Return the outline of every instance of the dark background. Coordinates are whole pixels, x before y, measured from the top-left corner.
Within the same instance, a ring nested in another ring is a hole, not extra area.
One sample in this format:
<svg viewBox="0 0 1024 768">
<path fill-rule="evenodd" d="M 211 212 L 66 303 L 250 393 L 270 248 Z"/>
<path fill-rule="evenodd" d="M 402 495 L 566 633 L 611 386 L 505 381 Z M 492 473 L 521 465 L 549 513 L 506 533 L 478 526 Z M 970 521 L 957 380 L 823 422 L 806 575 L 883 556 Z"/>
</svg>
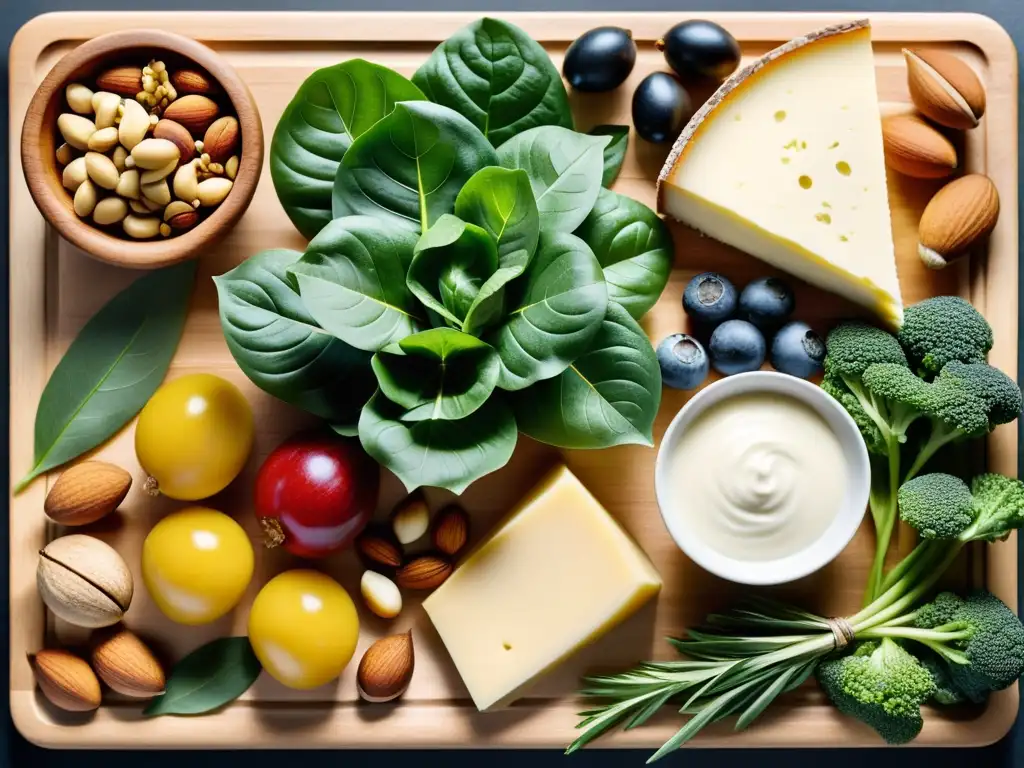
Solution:
<svg viewBox="0 0 1024 768">
<path fill-rule="evenodd" d="M 679 11 L 681 16 L 694 11 L 804 10 L 831 11 L 971 11 L 993 16 L 1011 33 L 1019 49 L 1024 45 L 1024 0 L 729 0 L 440 0 L 298 0 L 176 0 L 172 2 L 127 0 L 0 0 L 0 43 L 6 52 L 17 29 L 33 16 L 50 11 L 75 10 L 377 10 L 477 10 L 487 12 L 545 10 L 609 11 L 608 23 L 615 23 L 615 10 L 646 11 Z M 376 765 L 382 768 L 409 760 L 460 768 L 487 763 L 488 768 L 505 768 L 529 762 L 533 768 L 572 766 L 579 768 L 643 765 L 647 752 L 590 749 L 564 759 L 558 751 L 520 752 L 506 751 L 414 752 L 314 752 L 304 753 L 242 752 L 63 752 L 43 750 L 27 743 L 14 729 L 8 716 L 0 727 L 0 762 L 9 766 L 43 768 L 62 766 L 116 768 L 145 764 L 147 768 L 225 766 L 269 766 L 275 761 L 302 762 L 304 767 Z M 685 750 L 665 759 L 664 764 L 725 768 L 744 765 L 763 767 L 821 765 L 837 768 L 872 765 L 879 768 L 909 764 L 940 768 L 1010 768 L 1024 767 L 1024 729 L 1019 718 L 1016 729 L 1000 743 L 981 750 L 934 749 L 892 750 Z M 8 146 L 7 55 L 0 62 L 4 87 L 0 97 L 0 146 Z M 0 547 L 0 603 L 4 617 L 8 617 L 6 547 Z M 7 183 L 0 184 L 0 242 L 7 244 Z M 0 313 L 5 330 L 0 337 L 0 357 L 7 358 L 7 312 Z M 0 269 L 0 297 L 7 306 L 7 265 Z M 7 690 L 8 664 L 0 665 L 0 691 Z M 0 179 L 7 179 L 8 157 L 0 152 Z M 2 370 L 4 390 L 10 387 L 7 367 Z M 0 434 L 7 434 L 7 413 L 3 413 Z M 8 257 L 28 258 L 33 255 L 8 253 Z M 0 472 L 7 473 L 7 460 L 2 461 Z M 7 644 L 6 629 L 0 643 Z"/>
</svg>

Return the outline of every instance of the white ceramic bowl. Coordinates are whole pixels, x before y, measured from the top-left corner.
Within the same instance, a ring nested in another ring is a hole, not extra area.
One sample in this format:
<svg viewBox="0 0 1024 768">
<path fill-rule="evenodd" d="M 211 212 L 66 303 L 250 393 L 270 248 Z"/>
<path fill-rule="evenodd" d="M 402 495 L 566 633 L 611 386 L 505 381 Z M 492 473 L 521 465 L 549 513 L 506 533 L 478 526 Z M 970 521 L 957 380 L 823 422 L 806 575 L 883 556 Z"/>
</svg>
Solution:
<svg viewBox="0 0 1024 768">
<path fill-rule="evenodd" d="M 817 386 L 801 379 L 775 372 L 757 371 L 723 378 L 704 389 L 687 402 L 670 424 L 660 445 L 655 468 L 656 495 L 665 524 L 676 543 L 690 559 L 711 573 L 734 582 L 751 585 L 768 585 L 789 582 L 813 573 L 834 559 L 850 542 L 865 515 L 870 487 L 870 470 L 867 451 L 856 424 L 840 404 Z M 688 526 L 682 516 L 670 514 L 670 498 L 673 493 L 670 458 L 680 439 L 696 418 L 710 407 L 730 398 L 754 393 L 772 393 L 795 398 L 818 413 L 837 437 L 848 472 L 847 489 L 842 504 L 832 523 L 819 538 L 803 550 L 783 558 L 771 560 L 740 560 L 725 556 L 702 541 Z"/>
</svg>

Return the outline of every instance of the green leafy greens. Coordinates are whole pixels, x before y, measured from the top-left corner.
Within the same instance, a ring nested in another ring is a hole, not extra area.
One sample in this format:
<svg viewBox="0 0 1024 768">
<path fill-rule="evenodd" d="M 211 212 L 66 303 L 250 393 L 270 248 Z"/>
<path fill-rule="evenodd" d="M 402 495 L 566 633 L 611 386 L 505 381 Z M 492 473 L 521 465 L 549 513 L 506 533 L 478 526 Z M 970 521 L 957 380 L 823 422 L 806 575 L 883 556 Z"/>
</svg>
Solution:
<svg viewBox="0 0 1024 768">
<path fill-rule="evenodd" d="M 242 370 L 263 390 L 326 419 L 340 434 L 357 434 L 368 452 L 411 488 L 428 485 L 460 492 L 476 479 L 505 465 L 513 453 L 519 431 L 565 448 L 597 448 L 632 443 L 650 445 L 661 392 L 660 371 L 647 336 L 635 321 L 653 305 L 667 281 L 672 249 L 668 231 L 651 209 L 607 190 L 623 159 L 627 132 L 616 126 L 576 133 L 563 81 L 544 49 L 516 26 L 484 18 L 459 31 L 439 46 L 410 81 L 384 68 L 357 59 L 318 71 L 302 86 L 278 126 L 271 152 L 277 192 L 297 228 L 312 239 L 305 252 L 267 251 L 217 279 L 224 335 Z"/>
</svg>

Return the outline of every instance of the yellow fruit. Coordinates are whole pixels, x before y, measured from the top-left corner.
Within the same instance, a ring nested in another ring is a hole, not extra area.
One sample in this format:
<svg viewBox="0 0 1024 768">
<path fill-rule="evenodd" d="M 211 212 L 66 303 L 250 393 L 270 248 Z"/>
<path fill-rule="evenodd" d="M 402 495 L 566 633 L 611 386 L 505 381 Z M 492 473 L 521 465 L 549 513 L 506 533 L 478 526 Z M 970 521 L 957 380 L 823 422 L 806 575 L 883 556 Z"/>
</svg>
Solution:
<svg viewBox="0 0 1024 768">
<path fill-rule="evenodd" d="M 253 648 L 265 670 L 284 685 L 298 689 L 309 689 L 325 684 L 339 675 L 352 658 L 357 642 L 359 630 L 358 614 L 350 596 L 336 581 L 321 573 L 309 570 L 293 570 L 282 573 L 267 583 L 255 599 L 249 616 L 248 635 Z"/>
<path fill-rule="evenodd" d="M 223 490 L 241 471 L 252 448 L 254 431 L 252 411 L 241 392 L 230 382 L 211 374 L 194 374 L 179 378 L 161 386 L 141 411 L 136 428 L 135 443 L 137 458 L 151 479 L 146 488 L 152 490 L 154 482 L 157 490 L 170 498 L 193 501 L 206 498 Z"/>
<path fill-rule="evenodd" d="M 176 622 L 191 625 L 206 624 L 222 616 L 238 604 L 252 578 L 254 567 L 254 552 L 248 536 L 238 523 L 223 513 L 205 507 L 192 507 L 169 515 L 154 526 L 145 540 L 142 553 L 142 573 L 149 594 L 163 613 Z"/>
</svg>

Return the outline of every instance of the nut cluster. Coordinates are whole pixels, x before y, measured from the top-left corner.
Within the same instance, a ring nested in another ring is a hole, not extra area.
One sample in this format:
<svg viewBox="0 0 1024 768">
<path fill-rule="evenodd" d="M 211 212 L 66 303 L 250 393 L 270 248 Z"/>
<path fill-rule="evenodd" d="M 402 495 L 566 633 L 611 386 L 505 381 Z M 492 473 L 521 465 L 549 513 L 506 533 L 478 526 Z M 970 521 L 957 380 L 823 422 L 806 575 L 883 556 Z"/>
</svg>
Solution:
<svg viewBox="0 0 1024 768">
<path fill-rule="evenodd" d="M 240 129 L 237 117 L 220 114 L 220 106 L 209 96 L 218 90 L 204 74 L 189 69 L 171 73 L 162 61 L 152 61 L 146 68 L 116 67 L 96 77 L 96 91 L 81 83 L 72 83 L 64 90 L 69 110 L 58 117 L 57 126 L 65 142 L 56 151 L 64 186 L 72 194 L 75 214 L 102 227 L 119 225 L 130 238 L 142 240 L 185 232 L 199 223 L 202 209 L 212 209 L 221 203 L 231 191 L 239 166 Z"/>
<path fill-rule="evenodd" d="M 369 609 L 381 618 L 392 619 L 402 611 L 401 589 L 421 591 L 436 589 L 454 572 L 453 559 L 464 547 L 468 540 L 469 520 L 465 511 L 456 505 L 447 506 L 430 519 L 430 509 L 421 493 L 414 493 L 400 502 L 392 512 L 390 527 L 382 525 L 370 527 L 357 538 L 356 547 L 369 569 L 363 575 L 360 585 L 362 595 Z M 429 532 L 432 550 L 406 557 L 405 547 L 413 545 Z"/>
<path fill-rule="evenodd" d="M 903 53 L 907 64 L 909 93 L 918 114 L 891 115 L 881 122 L 886 161 L 890 168 L 904 175 L 924 179 L 943 179 L 953 175 L 961 168 L 956 147 L 947 134 L 976 127 L 986 111 L 986 94 L 981 81 L 967 63 L 954 55 L 945 52 L 905 49 Z M 996 225 L 999 212 L 999 198 L 994 184 L 983 174 L 970 174 L 950 182 L 936 193 L 925 209 L 920 222 L 918 254 L 924 264 L 931 269 L 941 269 L 953 261 L 966 256 L 984 242 Z"/>
</svg>

